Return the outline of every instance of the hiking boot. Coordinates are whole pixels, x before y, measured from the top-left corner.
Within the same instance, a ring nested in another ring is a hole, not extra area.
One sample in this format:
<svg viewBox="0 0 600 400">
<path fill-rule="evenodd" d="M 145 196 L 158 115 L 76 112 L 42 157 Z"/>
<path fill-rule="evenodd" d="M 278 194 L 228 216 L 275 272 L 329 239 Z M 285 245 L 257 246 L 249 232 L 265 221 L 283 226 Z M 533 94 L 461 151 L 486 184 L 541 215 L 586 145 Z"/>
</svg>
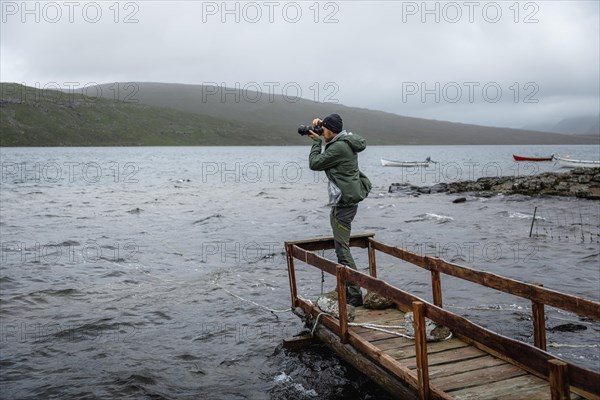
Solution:
<svg viewBox="0 0 600 400">
<path fill-rule="evenodd" d="M 349 304 L 355 307 L 358 307 L 363 305 L 363 300 L 361 295 L 357 295 L 353 296 L 348 295 L 346 299 L 347 304 Z"/>
</svg>

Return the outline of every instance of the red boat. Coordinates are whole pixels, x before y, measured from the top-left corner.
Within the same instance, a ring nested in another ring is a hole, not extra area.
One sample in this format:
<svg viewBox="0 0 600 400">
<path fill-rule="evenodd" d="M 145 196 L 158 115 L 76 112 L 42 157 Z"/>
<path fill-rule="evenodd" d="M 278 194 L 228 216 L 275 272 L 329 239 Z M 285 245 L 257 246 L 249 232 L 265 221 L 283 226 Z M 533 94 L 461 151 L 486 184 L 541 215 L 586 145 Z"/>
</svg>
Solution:
<svg viewBox="0 0 600 400">
<path fill-rule="evenodd" d="M 548 157 L 527 157 L 515 155 L 513 155 L 514 160 L 517 161 L 531 161 L 535 162 L 548 161 L 552 161 L 554 155 L 552 155 Z"/>
</svg>

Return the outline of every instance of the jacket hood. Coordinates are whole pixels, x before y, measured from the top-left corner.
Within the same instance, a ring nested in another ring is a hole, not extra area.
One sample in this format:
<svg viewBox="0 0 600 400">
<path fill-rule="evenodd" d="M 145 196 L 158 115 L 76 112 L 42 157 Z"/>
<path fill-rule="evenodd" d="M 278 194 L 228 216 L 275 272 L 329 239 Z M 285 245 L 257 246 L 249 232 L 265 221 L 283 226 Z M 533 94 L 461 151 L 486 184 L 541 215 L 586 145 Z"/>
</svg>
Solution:
<svg viewBox="0 0 600 400">
<path fill-rule="evenodd" d="M 366 147 L 366 140 L 359 135 L 347 132 L 344 130 L 335 136 L 334 140 L 341 141 L 348 143 L 352 150 L 356 153 L 363 151 Z"/>
</svg>

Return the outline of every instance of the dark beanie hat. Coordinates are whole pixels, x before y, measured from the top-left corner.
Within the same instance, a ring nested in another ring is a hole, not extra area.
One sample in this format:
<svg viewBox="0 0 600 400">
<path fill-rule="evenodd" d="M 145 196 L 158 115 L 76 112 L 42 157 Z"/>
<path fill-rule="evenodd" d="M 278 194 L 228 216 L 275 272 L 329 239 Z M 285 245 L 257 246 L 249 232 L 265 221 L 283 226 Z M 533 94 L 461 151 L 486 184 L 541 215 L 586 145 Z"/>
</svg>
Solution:
<svg viewBox="0 0 600 400">
<path fill-rule="evenodd" d="M 337 114 L 332 114 L 324 118 L 322 125 L 326 128 L 337 134 L 341 132 L 343 127 L 342 118 Z"/>
</svg>

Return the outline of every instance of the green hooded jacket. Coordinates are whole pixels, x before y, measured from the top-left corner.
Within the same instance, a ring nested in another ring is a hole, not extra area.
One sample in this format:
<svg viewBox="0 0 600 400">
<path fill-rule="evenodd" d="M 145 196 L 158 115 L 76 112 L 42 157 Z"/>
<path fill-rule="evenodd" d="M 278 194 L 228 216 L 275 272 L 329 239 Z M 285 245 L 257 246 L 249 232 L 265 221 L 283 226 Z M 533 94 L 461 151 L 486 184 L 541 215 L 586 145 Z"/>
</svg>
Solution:
<svg viewBox="0 0 600 400">
<path fill-rule="evenodd" d="M 333 138 L 325 147 L 325 151 L 321 153 L 322 141 L 317 142 L 312 146 L 309 158 L 309 166 L 311 170 L 320 171 L 325 171 L 329 181 L 339 188 L 341 192 L 341 197 L 336 205 L 341 207 L 354 205 L 366 198 L 371 189 L 371 183 L 367 177 L 359 170 L 358 163 L 358 153 L 362 151 L 366 148 L 366 143 L 365 139 L 358 135 L 342 131 Z"/>
</svg>

